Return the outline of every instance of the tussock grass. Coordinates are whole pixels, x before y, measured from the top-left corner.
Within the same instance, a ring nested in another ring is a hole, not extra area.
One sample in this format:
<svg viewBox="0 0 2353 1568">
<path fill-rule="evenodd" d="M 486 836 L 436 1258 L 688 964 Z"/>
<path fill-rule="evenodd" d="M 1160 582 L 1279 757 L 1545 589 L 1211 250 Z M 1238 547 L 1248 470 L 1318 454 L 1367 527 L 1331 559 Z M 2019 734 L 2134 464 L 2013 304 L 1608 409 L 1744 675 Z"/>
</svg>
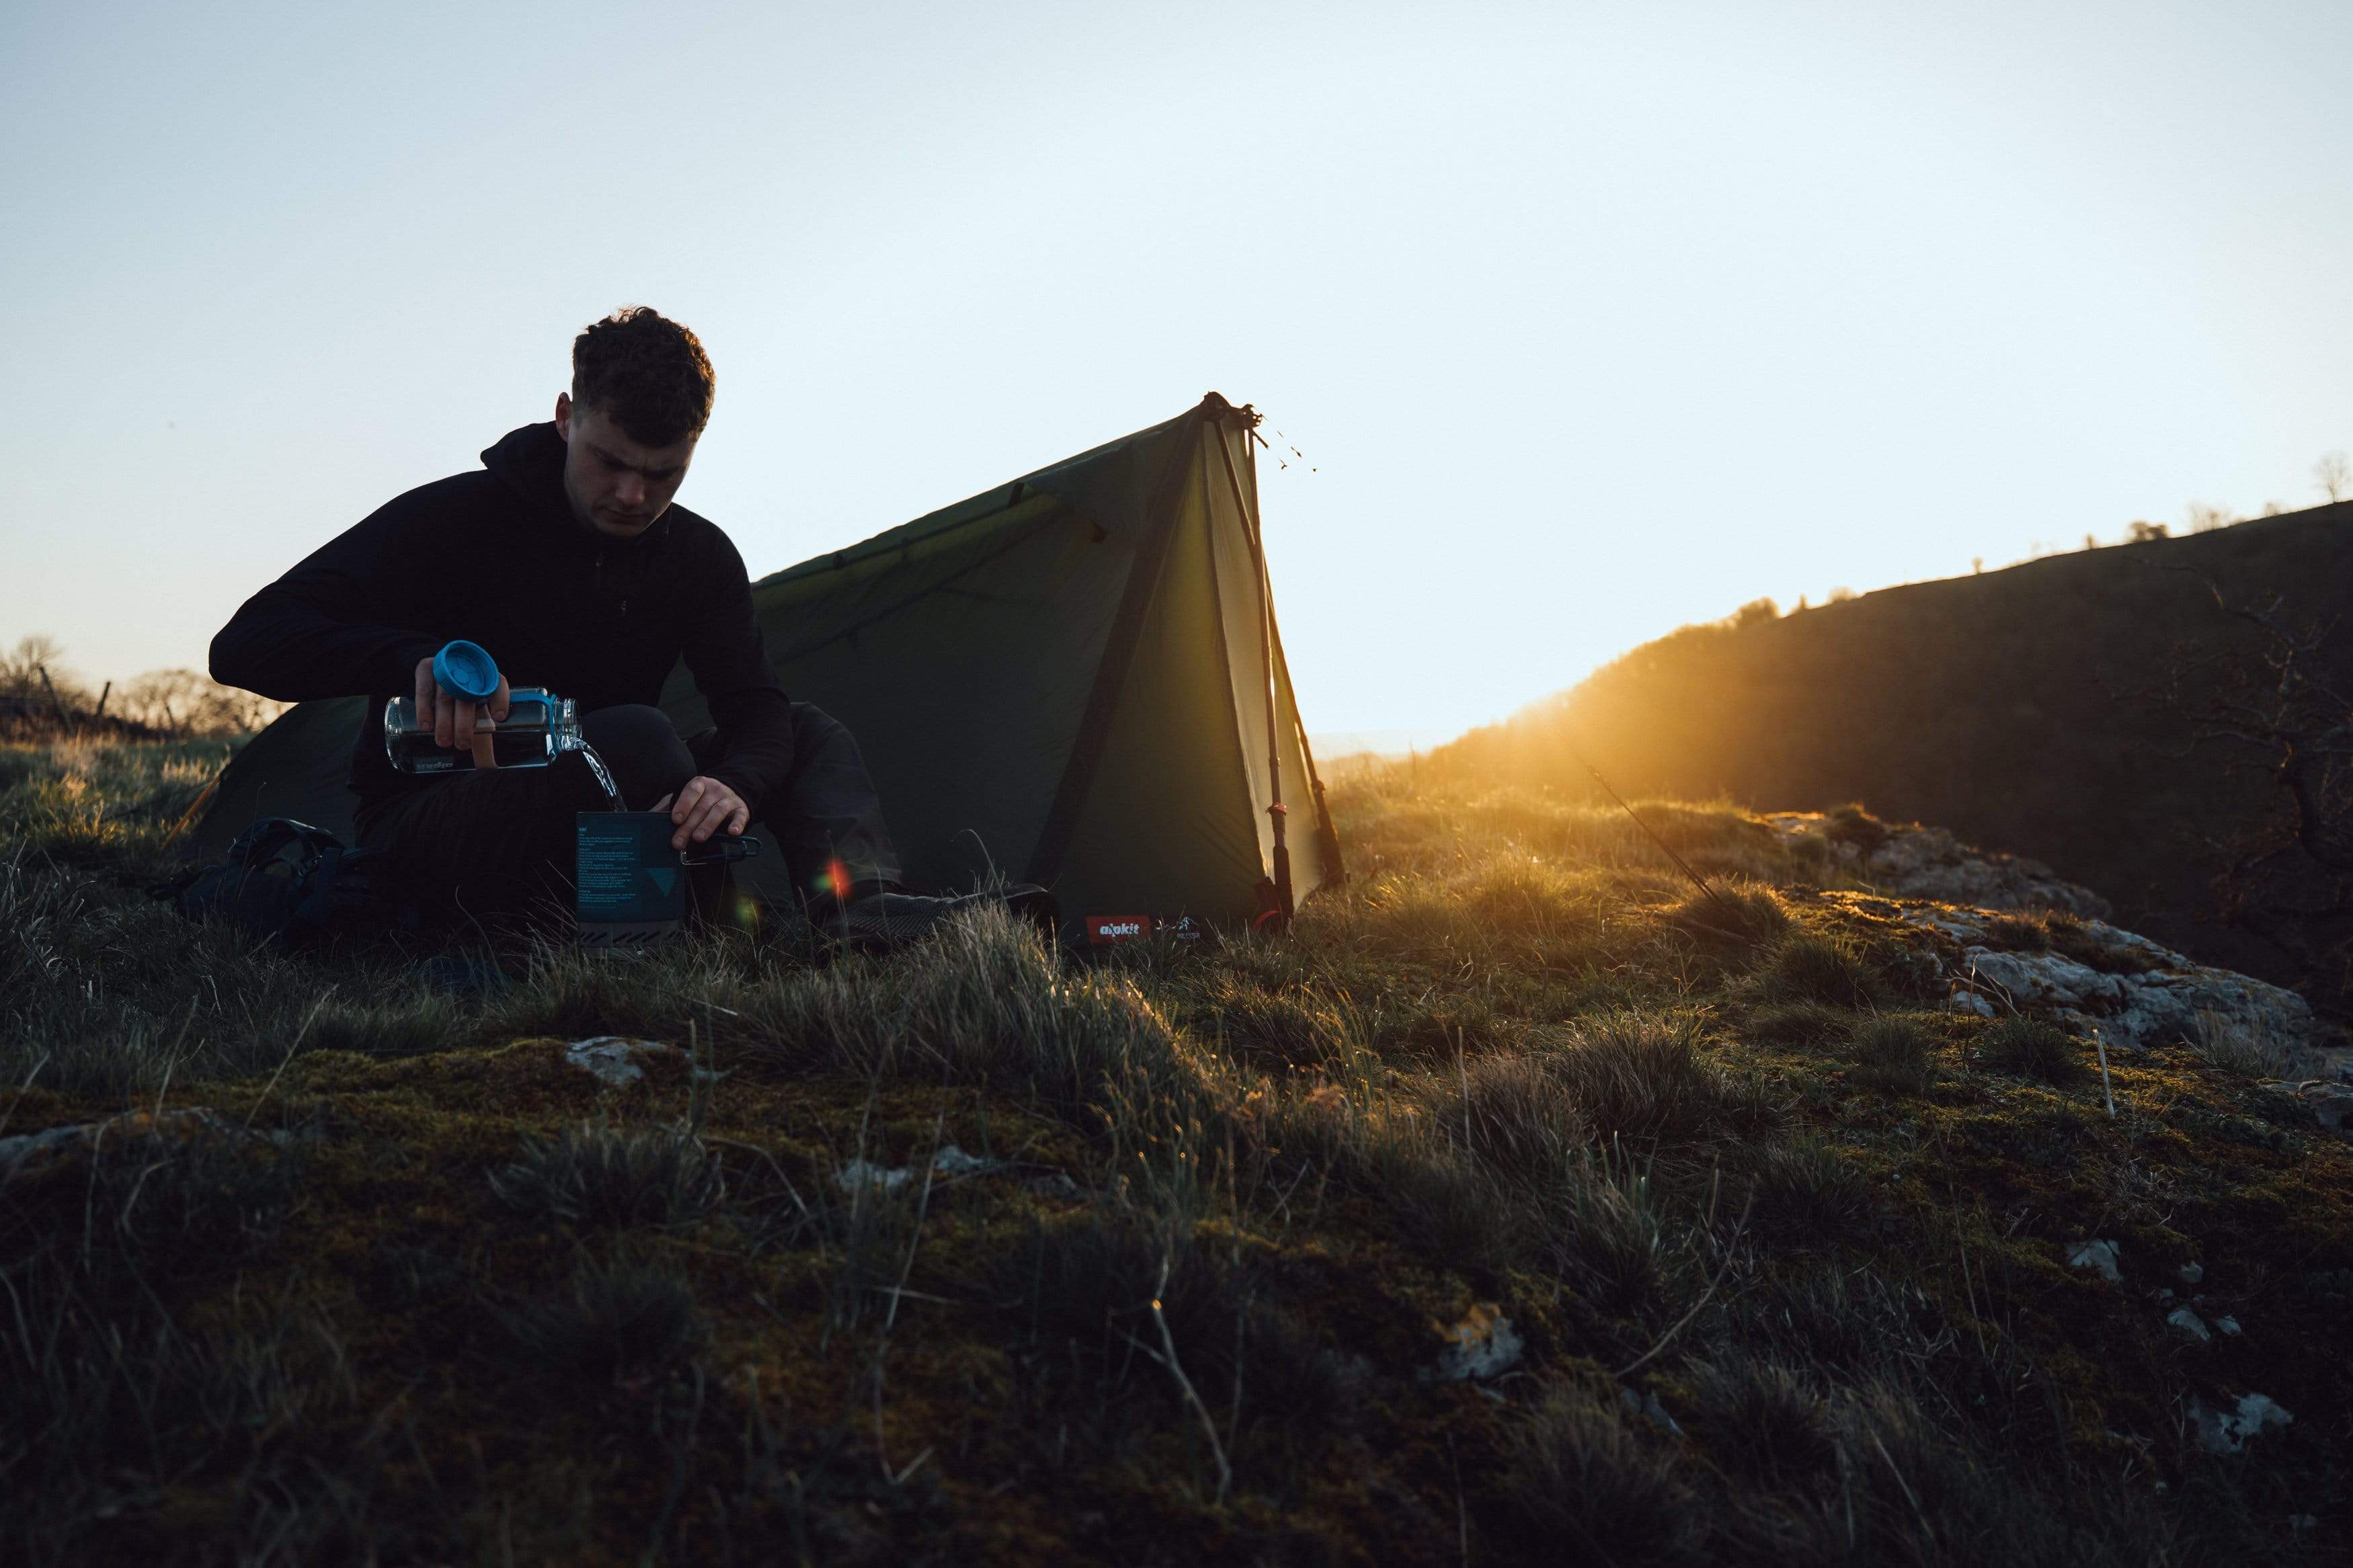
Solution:
<svg viewBox="0 0 2353 1568">
<path fill-rule="evenodd" d="M 1449 1086 L 1433 1097 L 1430 1111 L 1434 1125 L 1451 1133 L 1460 1126 L 1464 1150 L 1504 1173 L 1550 1170 L 1576 1150 L 1594 1141 L 1593 1128 L 1578 1099 L 1556 1069 L 1557 1057 L 1549 1062 L 1525 1054 L 1498 1052 L 1461 1065 L 1458 1086 Z"/>
<path fill-rule="evenodd" d="M 1187 1381 L 1226 1392 L 1229 1413 L 1289 1426 L 1321 1430 L 1356 1419 L 1366 1368 L 1318 1339 L 1288 1305 L 1282 1284 L 1247 1263 L 1129 1210 L 1096 1205 L 1076 1214 L 1033 1226 L 1025 1247 L 1005 1253 L 991 1275 L 992 1295 L 1006 1306 L 1021 1343 L 1077 1371 L 1092 1395 L 1182 1405 L 1181 1387 L 1159 1353 L 1171 1345 Z M 1169 1331 L 1165 1344 L 1156 1331 L 1163 1321 Z"/>
<path fill-rule="evenodd" d="M 1695 1014 L 1653 1016 L 1613 1012 L 1583 1025 L 1546 1064 L 1599 1135 L 1650 1145 L 1689 1148 L 1769 1132 L 1780 1118 L 1772 1096 L 1761 1081 L 1724 1068 L 1706 1047 L 1706 1024 Z"/>
<path fill-rule="evenodd" d="M 1827 1054 L 1848 1043 L 1857 1021 L 1854 1014 L 1848 1009 L 1810 1001 L 1763 1005 L 1753 1010 L 1740 1031 L 1745 1037 L 1757 1043 L 1795 1047 L 1807 1051 Z"/>
<path fill-rule="evenodd" d="M 2022 1016 L 2010 1016 L 1989 1022 L 1978 1034 L 1976 1048 L 1978 1058 L 1995 1070 L 2061 1086 L 2081 1080 L 2088 1074 L 2082 1046 L 2069 1032 L 2049 1022 Z"/>
<path fill-rule="evenodd" d="M 1691 1495 L 1669 1447 L 1634 1430 L 1620 1403 L 1570 1385 L 1549 1390 L 1512 1428 L 1506 1486 L 1513 1505 L 1528 1529 L 1527 1548 L 1549 1542 L 1569 1560 L 1620 1563 L 1669 1563 L 1688 1561 L 1699 1537 Z"/>
<path fill-rule="evenodd" d="M 1892 834 L 1884 824 L 1872 816 L 1861 803 L 1845 803 L 1831 807 L 1824 814 L 1826 835 L 1834 841 L 1852 847 L 1868 857 L 1884 845 Z"/>
<path fill-rule="evenodd" d="M 1727 880 L 1715 885 L 1713 892 L 1695 891 L 1669 908 L 1663 918 L 1669 925 L 1702 938 L 1747 946 L 1769 945 L 1781 939 L 1789 929 L 1791 917 L 1770 886 L 1742 880 Z"/>
<path fill-rule="evenodd" d="M 13 1502 L 0 1513 L 0 1543 L 12 1562 L 89 1561 L 77 1545 L 124 1507 L 143 1465 L 157 1482 L 237 1435 L 273 1431 L 298 1442 L 351 1407 L 355 1393 L 342 1337 L 321 1311 L 301 1299 L 258 1300 L 190 1321 L 170 1301 L 193 1284 L 230 1279 L 280 1240 L 301 1188 L 302 1163 L 290 1142 L 199 1119 L 125 1119 L 116 1130 L 0 1181 L 0 1477 Z"/>
<path fill-rule="evenodd" d="M 2344 1466 L 2323 1411 L 2339 1402 L 2332 1299 L 2292 1283 L 2348 1273 L 2353 1159 L 2320 1135 L 2284 1136 L 2251 1086 L 2175 1050 L 2116 1063 L 2116 1123 L 2047 1019 L 1980 1026 L 1926 1011 L 1944 995 L 1927 939 L 1826 884 L 1840 875 L 1729 805 L 1637 802 L 1644 821 L 1720 886 L 1738 913 L 1698 893 L 1624 815 L 1564 795 L 1417 785 L 1409 768 L 1368 773 L 1334 796 L 1359 881 L 1305 905 L 1295 934 L 1071 955 L 985 914 L 903 953 L 832 963 L 735 934 L 615 963 L 554 945 L 497 952 L 504 984 L 453 999 L 397 951 L 290 960 L 174 920 L 142 894 L 209 763 L 193 752 L 0 749 L 0 1139 L 140 1108 L 215 1107 L 216 1137 L 124 1136 L 0 1175 L 0 1555 L 35 1563 L 121 1558 L 164 1536 L 223 1561 L 1166 1559 L 1250 1551 L 1275 1560 L 1946 1563 L 2291 1560 L 2303 1536 L 2285 1525 Z M 2263 1358 L 2191 1367 L 2150 1349 L 2144 1302 L 2085 1289 L 2051 1259 L 2077 1235 L 2120 1236 L 2127 1257 L 2172 1257 L 2188 1237 L 2225 1291 L 2267 1280 L 2261 1351 L 2297 1364 L 2307 1391 L 2268 1388 Z M 2172 1415 L 2204 1377 L 2305 1403 L 2257 1466 L 2221 1466 L 2186 1446 Z M 565 1064 L 562 1041 L 616 1033 L 683 1047 L 613 1089 Z M 1440 1357 L 1489 1331 L 1519 1359 L 1465 1387 Z M 2083 932 L 2041 916 L 2015 938 L 2065 951 Z"/>
<path fill-rule="evenodd" d="M 2019 952 L 2049 952 L 2052 946 L 2052 931 L 2049 915 L 2039 912 L 2005 911 L 1989 916 L 1983 922 L 1984 934 L 1989 944 L 2002 950 Z"/>
<path fill-rule="evenodd" d="M 554 1138 L 527 1138 L 517 1162 L 490 1173 L 490 1187 L 504 1204 L 526 1216 L 586 1227 L 672 1226 L 694 1224 L 712 1211 L 725 1193 L 721 1167 L 688 1126 L 620 1130 L 600 1121 L 569 1127 Z"/>
<path fill-rule="evenodd" d="M 2226 1072 L 2247 1079 L 2269 1080 L 2289 1079 L 2298 1076 L 2299 1065 L 2292 1052 L 2267 1029 L 2208 1011 L 2200 1013 L 2186 1042 L 2201 1058 Z"/>
<path fill-rule="evenodd" d="M 1823 1474 L 1833 1470 L 1839 1456 L 1830 1430 L 1828 1406 L 1819 1387 L 1807 1373 L 1783 1360 L 1731 1352 L 1695 1362 L 1683 1379 L 1687 1397 L 1683 1422 L 1723 1466 L 1767 1482 Z"/>
<path fill-rule="evenodd" d="M 686 1354 L 702 1331 L 691 1283 L 674 1269 L 624 1253 L 604 1262 L 583 1260 L 560 1291 L 505 1311 L 500 1321 L 515 1352 L 530 1368 L 544 1376 L 580 1380 L 592 1386 L 654 1376 Z"/>
<path fill-rule="evenodd" d="M 1936 1078 L 1936 1039 L 1921 1021 L 1898 1013 L 1872 1016 L 1856 1027 L 1847 1047 L 1853 1066 L 1849 1075 L 1851 1081 L 1892 1095 L 1919 1097 L 1931 1092 Z"/>
<path fill-rule="evenodd" d="M 1301 1071 L 1345 1072 L 1361 1035 L 1361 1025 L 1345 1007 L 1304 984 L 1271 990 L 1248 982 L 1222 981 L 1197 989 L 1176 1016 L 1191 1034 L 1245 1064 L 1272 1073 Z"/>
<path fill-rule="evenodd" d="M 1398 959 L 1426 958 L 1438 953 L 1485 953 L 1504 958 L 1515 967 L 1528 972 L 1572 971 L 1621 931 L 1629 918 L 1605 876 L 1570 871 L 1532 858 L 1497 855 L 1458 868 L 1443 879 L 1384 877 L 1366 890 L 1356 935 L 1374 953 Z"/>
<path fill-rule="evenodd" d="M 1638 1320 L 1657 1319 L 1692 1288 L 1698 1266 L 1699 1243 L 1687 1215 L 1680 1212 L 1647 1170 L 1637 1170 L 1622 1160 L 1597 1159 L 1582 1163 L 1551 1205 L 1546 1252 L 1554 1270 L 1593 1303 L 1616 1315 Z"/>
<path fill-rule="evenodd" d="M 1789 932 L 1776 947 L 1757 977 L 1757 990 L 1766 1000 L 1788 1004 L 1810 1004 L 1839 1008 L 1870 1008 L 1890 1000 L 1888 984 L 1851 943 L 1818 931 L 1801 930 Z"/>
<path fill-rule="evenodd" d="M 1983 922 L 1987 940 L 1997 948 L 2021 952 L 2052 952 L 2098 971 L 2112 973 L 2135 973 L 2147 966 L 2140 956 L 2103 938 L 2085 920 L 2067 910 L 2006 911 L 1988 916 Z"/>
<path fill-rule="evenodd" d="M 938 933 L 914 964 L 849 963 L 741 994 L 739 1010 L 759 1056 L 783 1071 L 836 1068 L 879 1076 L 980 1085 L 1046 1102 L 1071 1115 L 1118 1107 L 1173 1115 L 1180 1122 L 1214 1119 L 1232 1107 L 1239 1083 L 1231 1065 L 1183 1035 L 1132 979 L 1075 968 L 1027 925 L 999 911 L 977 910 Z"/>
<path fill-rule="evenodd" d="M 1799 1247 L 1827 1247 L 1851 1237 L 1852 1229 L 1869 1209 L 1870 1192 L 1851 1163 L 1831 1146 L 1816 1138 L 1762 1145 L 1745 1152 L 1741 1162 L 1753 1225 L 1788 1245 Z"/>
</svg>

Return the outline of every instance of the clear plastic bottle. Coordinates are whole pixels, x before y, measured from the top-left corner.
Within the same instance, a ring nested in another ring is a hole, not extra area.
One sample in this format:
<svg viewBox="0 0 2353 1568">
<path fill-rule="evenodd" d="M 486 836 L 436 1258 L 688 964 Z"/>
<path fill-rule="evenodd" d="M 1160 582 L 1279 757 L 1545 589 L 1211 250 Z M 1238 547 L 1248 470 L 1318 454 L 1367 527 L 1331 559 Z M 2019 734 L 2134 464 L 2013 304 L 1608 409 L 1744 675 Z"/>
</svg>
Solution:
<svg viewBox="0 0 2353 1568">
<path fill-rule="evenodd" d="M 445 749 L 437 745 L 431 726 L 419 726 L 413 698 L 388 699 L 384 714 L 385 752 L 394 768 L 404 773 L 424 775 L 474 770 L 483 765 L 486 752 L 490 768 L 545 767 L 566 752 L 581 752 L 614 812 L 626 809 L 619 792 L 603 759 L 582 736 L 575 700 L 558 698 L 542 689 L 529 688 L 511 691 L 509 719 L 490 729 L 476 729 L 484 746 Z"/>
<path fill-rule="evenodd" d="M 472 770 L 485 764 L 496 768 L 547 766 L 565 752 L 586 749 L 581 736 L 575 703 L 539 688 L 523 688 L 511 691 L 508 719 L 476 732 L 487 745 L 462 744 L 446 750 L 436 743 L 432 725 L 419 722 L 413 697 L 389 698 L 383 715 L 385 753 L 392 765 L 401 773 L 426 775 Z"/>
</svg>

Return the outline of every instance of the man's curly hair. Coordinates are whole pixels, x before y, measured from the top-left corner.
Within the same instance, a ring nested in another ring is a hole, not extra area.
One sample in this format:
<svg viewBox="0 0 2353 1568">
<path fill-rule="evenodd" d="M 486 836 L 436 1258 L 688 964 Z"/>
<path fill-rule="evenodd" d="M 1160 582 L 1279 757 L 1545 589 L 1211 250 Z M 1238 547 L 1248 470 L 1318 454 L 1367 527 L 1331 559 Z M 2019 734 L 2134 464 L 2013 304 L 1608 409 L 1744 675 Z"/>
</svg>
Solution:
<svg viewBox="0 0 2353 1568">
<path fill-rule="evenodd" d="M 690 329 L 645 306 L 625 306 L 586 327 L 574 342 L 573 402 L 606 412 L 632 438 L 649 447 L 669 446 L 706 427 L 716 389 L 713 369 L 698 339 Z"/>
</svg>

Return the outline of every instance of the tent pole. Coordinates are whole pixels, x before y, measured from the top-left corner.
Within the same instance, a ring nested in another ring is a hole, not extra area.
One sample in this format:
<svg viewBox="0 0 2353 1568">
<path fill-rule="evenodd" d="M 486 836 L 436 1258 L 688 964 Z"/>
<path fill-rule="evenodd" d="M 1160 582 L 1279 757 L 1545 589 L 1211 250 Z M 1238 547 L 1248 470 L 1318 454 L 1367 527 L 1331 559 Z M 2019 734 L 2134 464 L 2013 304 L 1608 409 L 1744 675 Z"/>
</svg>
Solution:
<svg viewBox="0 0 2353 1568">
<path fill-rule="evenodd" d="M 1320 776 L 1303 720 L 1297 731 L 1307 774 L 1307 784 L 1314 804 L 1315 818 L 1313 828 L 1321 865 L 1318 873 L 1334 888 L 1346 884 L 1347 875 L 1331 816 L 1324 784 Z M 1292 686 L 1278 621 L 1269 601 L 1268 614 L 1276 666 L 1285 689 Z M 1297 714 L 1295 689 L 1293 690 L 1293 712 Z"/>
<path fill-rule="evenodd" d="M 1287 929 L 1296 911 L 1286 831 L 1287 808 L 1283 802 L 1280 757 L 1281 731 L 1279 719 L 1270 577 L 1257 520 L 1245 496 L 1220 424 L 1218 428 L 1218 449 L 1242 518 L 1246 538 L 1250 539 L 1261 601 L 1261 628 L 1269 752 L 1268 757 L 1271 803 L 1267 809 L 1271 820 L 1273 868 L 1281 920 Z"/>
<path fill-rule="evenodd" d="M 1336 832 L 1332 820 L 1324 784 L 1316 765 L 1312 744 L 1297 708 L 1295 689 L 1292 685 L 1278 616 L 1271 604 L 1270 570 L 1265 610 L 1272 647 L 1273 662 L 1282 690 L 1291 693 L 1293 719 L 1298 721 L 1297 736 L 1305 767 L 1306 784 L 1314 803 L 1314 817 L 1312 828 L 1319 860 L 1319 885 L 1343 886 L 1348 879 Z M 1244 458 L 1251 472 L 1250 495 L 1257 496 L 1254 450 L 1247 441 L 1244 446 Z M 1266 442 L 1252 434 L 1260 447 Z"/>
</svg>

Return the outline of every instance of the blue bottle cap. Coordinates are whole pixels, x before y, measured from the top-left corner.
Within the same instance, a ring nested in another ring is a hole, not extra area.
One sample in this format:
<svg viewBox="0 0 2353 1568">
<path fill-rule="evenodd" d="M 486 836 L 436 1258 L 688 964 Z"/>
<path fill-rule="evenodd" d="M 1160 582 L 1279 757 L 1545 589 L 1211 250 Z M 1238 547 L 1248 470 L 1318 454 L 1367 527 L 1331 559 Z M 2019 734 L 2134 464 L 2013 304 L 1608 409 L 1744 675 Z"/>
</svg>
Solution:
<svg viewBox="0 0 2353 1568">
<path fill-rule="evenodd" d="M 500 678 L 494 659 L 486 650 L 470 641 L 452 640 L 437 652 L 433 663 L 433 676 L 438 687 L 455 696 L 479 701 L 495 696 Z"/>
</svg>

